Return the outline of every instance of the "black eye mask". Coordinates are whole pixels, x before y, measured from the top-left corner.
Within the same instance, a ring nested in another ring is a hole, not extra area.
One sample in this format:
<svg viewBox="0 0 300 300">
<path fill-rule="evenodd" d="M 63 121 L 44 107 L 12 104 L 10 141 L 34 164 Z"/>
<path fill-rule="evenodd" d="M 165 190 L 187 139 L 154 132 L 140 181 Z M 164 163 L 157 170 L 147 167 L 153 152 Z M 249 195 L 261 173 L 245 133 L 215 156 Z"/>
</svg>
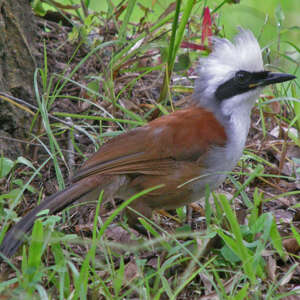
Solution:
<svg viewBox="0 0 300 300">
<path fill-rule="evenodd" d="M 224 100 L 243 93 L 256 88 L 261 85 L 259 83 L 267 78 L 269 73 L 268 71 L 254 72 L 250 72 L 241 70 L 235 73 L 235 76 L 224 83 L 220 86 L 218 88 L 215 93 L 216 98 L 220 101 Z"/>
</svg>

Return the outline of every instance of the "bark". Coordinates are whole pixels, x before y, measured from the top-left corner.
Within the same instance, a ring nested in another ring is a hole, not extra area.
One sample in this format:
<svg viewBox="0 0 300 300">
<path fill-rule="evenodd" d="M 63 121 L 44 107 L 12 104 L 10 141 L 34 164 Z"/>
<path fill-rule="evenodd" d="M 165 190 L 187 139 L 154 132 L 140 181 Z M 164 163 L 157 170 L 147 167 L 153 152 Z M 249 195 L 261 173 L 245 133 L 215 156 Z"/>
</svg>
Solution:
<svg viewBox="0 0 300 300">
<path fill-rule="evenodd" d="M 0 0 L 0 91 L 22 99 L 32 104 L 34 103 L 33 77 L 35 69 L 37 66 L 37 52 L 35 44 L 37 40 L 37 28 L 29 1 L 27 0 Z M 6 138 L 23 139 L 28 135 L 30 123 L 29 118 L 33 118 L 28 113 L 0 98 L 0 154 L 8 157 L 15 158 L 22 153 L 22 145 Z"/>
</svg>

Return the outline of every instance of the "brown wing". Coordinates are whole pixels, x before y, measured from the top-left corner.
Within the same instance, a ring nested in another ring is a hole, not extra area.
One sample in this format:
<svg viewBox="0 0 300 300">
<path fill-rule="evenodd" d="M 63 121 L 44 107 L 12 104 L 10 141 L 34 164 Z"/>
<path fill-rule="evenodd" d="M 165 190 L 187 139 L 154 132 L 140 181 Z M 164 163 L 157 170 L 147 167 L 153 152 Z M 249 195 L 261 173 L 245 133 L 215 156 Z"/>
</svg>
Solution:
<svg viewBox="0 0 300 300">
<path fill-rule="evenodd" d="M 180 110 L 169 115 L 161 117 L 151 122 L 145 126 L 134 129 L 117 137 L 112 139 L 102 146 L 100 150 L 87 160 L 75 176 L 73 182 L 77 181 L 84 177 L 96 174 L 117 174 L 136 173 L 158 175 L 167 175 L 173 167 L 174 161 L 196 160 L 213 145 L 217 145 L 221 146 L 225 144 L 227 139 L 224 129 L 211 113 L 201 108 L 192 107 L 188 109 Z"/>
</svg>

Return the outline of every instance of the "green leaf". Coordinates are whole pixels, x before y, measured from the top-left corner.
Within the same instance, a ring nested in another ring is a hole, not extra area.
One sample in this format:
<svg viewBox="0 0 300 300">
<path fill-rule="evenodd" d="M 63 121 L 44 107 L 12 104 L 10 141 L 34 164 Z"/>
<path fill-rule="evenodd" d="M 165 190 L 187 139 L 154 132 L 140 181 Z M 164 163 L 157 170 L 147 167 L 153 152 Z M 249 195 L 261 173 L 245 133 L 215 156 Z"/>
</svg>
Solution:
<svg viewBox="0 0 300 300">
<path fill-rule="evenodd" d="M 296 239 L 299 245 L 300 245 L 300 235 L 294 226 L 292 224 L 291 229 L 293 234 L 295 239 Z"/>
<path fill-rule="evenodd" d="M 176 233 L 192 233 L 192 230 L 190 225 L 188 224 L 184 224 L 184 225 L 177 228 L 175 230 Z"/>
<path fill-rule="evenodd" d="M 146 230 L 152 234 L 155 238 L 159 239 L 159 241 L 164 248 L 168 251 L 171 251 L 172 247 L 163 239 L 161 239 L 161 234 L 156 230 L 155 229 L 152 225 L 143 218 L 138 218 L 139 222 L 143 225 Z"/>
<path fill-rule="evenodd" d="M 235 239 L 235 240 L 224 234 L 222 236 L 227 244 L 231 247 L 234 252 L 239 256 L 243 263 L 244 272 L 249 278 L 254 285 L 255 279 L 256 271 L 252 263 L 252 256 L 249 250 L 244 246 L 243 238 L 237 218 L 235 214 L 229 204 L 227 198 L 223 195 L 219 195 L 219 198 L 222 205 L 227 218 L 230 224 L 231 231 Z"/>
<path fill-rule="evenodd" d="M 27 166 L 34 170 L 36 170 L 32 163 L 27 159 L 21 156 L 17 158 L 16 163 L 19 163 Z"/>
<path fill-rule="evenodd" d="M 235 295 L 234 300 L 243 300 L 248 298 L 248 295 L 249 283 L 246 283 L 240 291 Z"/>
<path fill-rule="evenodd" d="M 10 192 L 6 194 L 0 195 L 0 201 L 4 199 L 8 199 L 12 201 L 8 201 L 9 203 L 14 201 L 20 193 L 22 190 L 19 188 L 17 188 L 10 191 Z"/>
<path fill-rule="evenodd" d="M 87 88 L 87 92 L 90 96 L 94 96 L 95 98 L 95 93 L 97 93 L 99 90 L 99 80 L 94 80 L 90 81 L 87 85 L 88 89 Z M 94 91 L 94 93 L 92 93 L 88 90 L 90 90 Z"/>
<path fill-rule="evenodd" d="M 22 179 L 15 179 L 14 181 L 13 179 L 13 184 L 15 184 L 22 188 L 24 185 L 24 183 Z M 36 191 L 36 190 L 33 186 L 29 185 L 27 185 L 27 190 L 31 192 L 31 193 L 35 193 Z"/>
<path fill-rule="evenodd" d="M 232 263 L 236 263 L 241 261 L 239 257 L 226 245 L 222 247 L 221 252 L 221 253 L 226 260 Z"/>
<path fill-rule="evenodd" d="M 38 269 L 41 263 L 41 258 L 43 250 L 43 236 L 44 238 L 43 229 L 43 225 L 41 221 L 40 220 L 36 220 L 33 228 L 31 240 L 29 249 L 28 258 L 28 265 L 29 269 L 30 267 Z"/>
<path fill-rule="evenodd" d="M 276 222 L 275 221 L 273 217 L 273 221 L 271 227 L 270 234 L 270 238 L 273 246 L 276 250 L 280 256 L 280 257 L 284 259 L 286 256 L 284 248 L 282 243 L 282 239 L 280 234 L 277 228 Z"/>
<path fill-rule="evenodd" d="M 68 270 L 67 268 L 66 259 L 64 255 L 63 251 L 59 242 L 55 242 L 51 244 L 51 249 L 54 256 L 56 266 L 60 275 L 58 279 L 56 275 L 52 277 L 52 282 L 60 293 L 60 299 L 65 299 L 67 298 L 71 291 L 71 282 Z M 62 237 L 60 233 L 54 232 L 52 235 L 53 239 L 58 241 L 62 239 L 63 239 L 65 243 L 65 236 Z"/>
<path fill-rule="evenodd" d="M 116 278 L 114 278 L 113 283 L 114 293 L 115 291 L 115 296 L 119 295 L 123 282 L 124 278 L 125 269 L 124 260 L 122 256 L 120 261 L 120 265 L 119 269 L 116 272 Z"/>
<path fill-rule="evenodd" d="M 184 221 L 186 218 L 186 211 L 185 207 L 179 207 L 181 208 L 177 208 L 176 211 L 177 214 L 181 222 L 185 222 Z"/>
<path fill-rule="evenodd" d="M 174 65 L 174 70 L 175 72 L 187 70 L 190 66 L 191 62 L 188 53 L 184 53 L 186 54 L 180 54 L 178 58 L 178 63 L 177 61 Z"/>
<path fill-rule="evenodd" d="M 8 175 L 9 173 L 12 169 L 14 165 L 14 162 L 11 160 L 7 158 L 3 157 L 1 157 L 0 160 L 0 178 L 2 178 Z"/>
</svg>

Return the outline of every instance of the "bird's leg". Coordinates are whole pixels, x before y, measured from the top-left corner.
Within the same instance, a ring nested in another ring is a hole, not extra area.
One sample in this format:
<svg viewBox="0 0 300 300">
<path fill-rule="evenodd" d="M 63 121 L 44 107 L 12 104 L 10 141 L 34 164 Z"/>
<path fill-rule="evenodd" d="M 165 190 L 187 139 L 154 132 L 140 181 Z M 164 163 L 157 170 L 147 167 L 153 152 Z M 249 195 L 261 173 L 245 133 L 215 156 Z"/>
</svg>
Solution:
<svg viewBox="0 0 300 300">
<path fill-rule="evenodd" d="M 139 232 L 144 235 L 148 235 L 147 231 L 144 227 L 139 221 L 140 216 L 139 214 L 141 214 L 146 218 L 151 219 L 153 210 L 147 205 L 146 201 L 142 201 L 144 200 L 140 198 L 133 201 L 126 210 L 126 214 L 128 221 L 129 226 L 135 229 Z M 137 212 L 139 213 L 138 215 Z"/>
</svg>

